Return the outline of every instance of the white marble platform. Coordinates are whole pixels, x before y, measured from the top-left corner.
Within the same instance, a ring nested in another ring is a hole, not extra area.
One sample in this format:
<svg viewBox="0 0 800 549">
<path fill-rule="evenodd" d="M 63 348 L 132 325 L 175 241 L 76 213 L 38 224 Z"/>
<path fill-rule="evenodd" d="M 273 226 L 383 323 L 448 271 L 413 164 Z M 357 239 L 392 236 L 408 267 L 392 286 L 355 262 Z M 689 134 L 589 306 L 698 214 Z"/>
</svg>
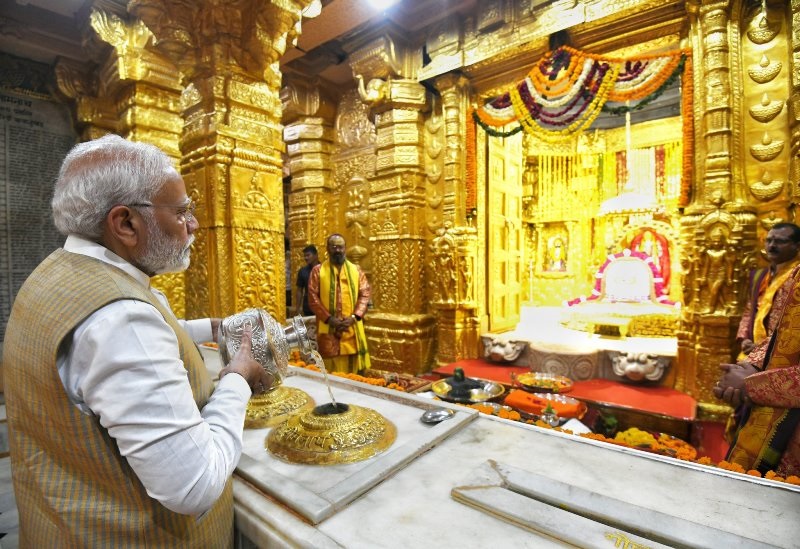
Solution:
<svg viewBox="0 0 800 549">
<path fill-rule="evenodd" d="M 800 521 L 800 488 L 602 443 L 481 414 L 460 429 L 437 441 L 431 448 L 393 470 L 384 472 L 378 482 L 316 525 L 242 476 L 235 477 L 236 520 L 240 533 L 258 546 L 377 548 L 416 547 L 560 547 L 582 540 L 578 545 L 592 546 L 575 525 L 586 517 L 575 515 L 549 533 L 499 514 L 462 503 L 453 497 L 454 490 L 473 484 L 475 472 L 492 460 L 512 470 L 539 475 L 553 482 L 568 485 L 572 491 L 597 494 L 659 517 L 669 517 L 669 521 L 652 521 L 651 546 L 671 538 L 659 530 L 684 522 L 727 533 L 726 547 L 754 547 L 758 544 L 788 548 L 797 546 L 797 525 Z M 348 386 L 365 387 L 342 379 L 339 400 L 356 402 L 380 409 L 381 399 L 360 391 L 350 396 Z M 623 531 L 630 519 L 621 514 L 608 532 Z M 413 415 L 418 415 L 420 397 L 409 395 Z M 399 443 L 407 426 L 402 418 L 397 421 Z M 691 546 L 707 546 L 707 540 L 690 538 Z M 302 482 L 314 482 L 315 474 L 309 470 Z M 325 472 L 319 472 L 320 489 L 325 489 Z M 251 441 L 246 454 L 256 451 Z M 609 538 L 607 547 L 615 546 Z"/>
<path fill-rule="evenodd" d="M 646 353 L 673 357 L 677 355 L 677 339 L 660 337 L 610 337 L 566 328 L 560 322 L 565 311 L 564 307 L 541 307 L 525 306 L 521 309 L 520 321 L 515 329 L 502 335 L 510 339 L 527 341 L 541 349 L 556 349 L 566 347 L 585 351 L 589 350 Z"/>
<path fill-rule="evenodd" d="M 434 425 L 422 423 L 419 419 L 423 412 L 439 404 L 428 399 L 378 387 L 348 384 L 334 377 L 330 379 L 336 402 L 371 408 L 396 426 L 398 433 L 395 442 L 382 453 L 362 462 L 336 465 L 315 465 L 288 463 L 277 458 L 265 449 L 265 441 L 270 428 L 245 430 L 242 455 L 236 473 L 265 493 L 278 500 L 314 524 L 318 523 L 334 514 L 363 493 L 478 417 L 478 411 L 460 406 L 445 404 L 455 410 L 455 417 Z M 322 374 L 306 370 L 293 368 L 293 374 L 285 380 L 284 385 L 304 390 L 319 405 L 331 402 L 328 392 L 321 380 Z"/>
</svg>

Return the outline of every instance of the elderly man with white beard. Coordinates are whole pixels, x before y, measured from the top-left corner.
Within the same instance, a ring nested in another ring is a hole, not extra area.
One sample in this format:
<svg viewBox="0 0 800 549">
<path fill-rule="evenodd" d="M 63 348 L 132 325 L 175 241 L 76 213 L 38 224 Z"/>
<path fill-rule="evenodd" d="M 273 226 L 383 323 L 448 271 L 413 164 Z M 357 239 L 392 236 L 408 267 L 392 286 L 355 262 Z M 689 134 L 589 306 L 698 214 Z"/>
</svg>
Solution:
<svg viewBox="0 0 800 549">
<path fill-rule="evenodd" d="M 168 156 L 155 147 L 111 135 L 75 146 L 64 160 L 55 186 L 52 208 L 56 228 L 67 237 L 63 249 L 56 250 L 33 271 L 16 296 L 5 336 L 3 362 L 13 481 L 19 513 L 21 547 L 75 546 L 224 547 L 233 546 L 233 513 L 231 475 L 240 458 L 246 405 L 254 390 L 268 388 L 271 378 L 252 356 L 249 332 L 215 388 L 195 343 L 215 339 L 220 319 L 181 321 L 174 316 L 164 295 L 149 286 L 152 275 L 187 269 L 197 221 L 183 181 Z"/>
</svg>

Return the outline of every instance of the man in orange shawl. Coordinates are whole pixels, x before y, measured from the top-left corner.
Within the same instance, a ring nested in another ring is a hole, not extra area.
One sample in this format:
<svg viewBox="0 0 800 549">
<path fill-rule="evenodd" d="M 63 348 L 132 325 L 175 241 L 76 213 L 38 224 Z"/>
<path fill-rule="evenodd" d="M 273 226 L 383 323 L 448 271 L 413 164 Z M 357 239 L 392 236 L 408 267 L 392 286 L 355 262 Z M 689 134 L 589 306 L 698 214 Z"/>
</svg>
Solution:
<svg viewBox="0 0 800 549">
<path fill-rule="evenodd" d="M 771 469 L 781 476 L 800 475 L 800 340 L 797 336 L 797 331 L 800 327 L 800 266 L 791 271 L 786 283 L 787 293 L 785 304 L 777 313 L 777 324 L 770 337 L 762 365 L 740 360 L 738 364 L 722 364 L 723 375 L 713 391 L 714 395 L 735 407 L 744 404 L 738 428 L 726 458 L 729 462 L 736 463 L 748 470 L 754 469 L 764 474 Z"/>
<path fill-rule="evenodd" d="M 323 358 L 328 371 L 353 373 L 370 368 L 370 361 L 363 324 L 363 318 L 366 313 L 371 293 L 370 286 L 365 275 L 359 266 L 347 260 L 345 255 L 346 245 L 344 237 L 339 234 L 331 234 L 327 241 L 328 260 L 315 266 L 311 272 L 308 283 L 308 292 L 309 304 L 317 319 L 317 340 L 319 351 Z"/>
</svg>

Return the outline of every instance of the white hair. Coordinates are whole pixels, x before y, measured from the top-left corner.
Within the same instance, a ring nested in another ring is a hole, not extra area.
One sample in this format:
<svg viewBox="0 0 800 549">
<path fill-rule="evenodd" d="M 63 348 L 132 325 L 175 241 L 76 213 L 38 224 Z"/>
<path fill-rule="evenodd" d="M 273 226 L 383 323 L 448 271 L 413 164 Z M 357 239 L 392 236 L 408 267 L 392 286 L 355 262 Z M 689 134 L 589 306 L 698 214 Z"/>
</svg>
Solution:
<svg viewBox="0 0 800 549">
<path fill-rule="evenodd" d="M 168 173 L 175 171 L 169 156 L 153 145 L 125 140 L 117 135 L 109 134 L 98 139 L 76 145 L 65 157 L 57 179 L 51 204 L 55 226 L 63 235 L 74 234 L 95 240 L 102 236 L 104 219 L 113 206 L 149 202 L 166 182 Z"/>
</svg>

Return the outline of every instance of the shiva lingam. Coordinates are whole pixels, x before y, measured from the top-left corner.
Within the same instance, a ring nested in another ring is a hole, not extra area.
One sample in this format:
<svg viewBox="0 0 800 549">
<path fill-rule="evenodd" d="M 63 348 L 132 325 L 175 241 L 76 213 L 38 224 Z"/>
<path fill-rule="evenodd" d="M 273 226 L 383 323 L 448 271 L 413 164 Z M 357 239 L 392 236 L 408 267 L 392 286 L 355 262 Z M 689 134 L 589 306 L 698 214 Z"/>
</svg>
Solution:
<svg viewBox="0 0 800 549">
<path fill-rule="evenodd" d="M 272 386 L 267 392 L 252 396 L 248 403 L 245 421 L 245 428 L 256 428 L 271 427 L 285 420 L 291 415 L 313 408 L 315 404 L 309 395 L 300 389 L 283 386 L 283 380 L 287 373 L 290 351 L 296 349 L 303 353 L 312 352 L 305 324 L 300 316 L 293 317 L 287 326 L 282 326 L 263 309 L 251 308 L 223 319 L 220 324 L 218 339 L 221 359 L 224 365 L 228 364 L 241 346 L 241 339 L 245 328 L 250 327 L 252 334 L 252 351 L 254 359 L 271 375 L 274 381 Z"/>
</svg>

